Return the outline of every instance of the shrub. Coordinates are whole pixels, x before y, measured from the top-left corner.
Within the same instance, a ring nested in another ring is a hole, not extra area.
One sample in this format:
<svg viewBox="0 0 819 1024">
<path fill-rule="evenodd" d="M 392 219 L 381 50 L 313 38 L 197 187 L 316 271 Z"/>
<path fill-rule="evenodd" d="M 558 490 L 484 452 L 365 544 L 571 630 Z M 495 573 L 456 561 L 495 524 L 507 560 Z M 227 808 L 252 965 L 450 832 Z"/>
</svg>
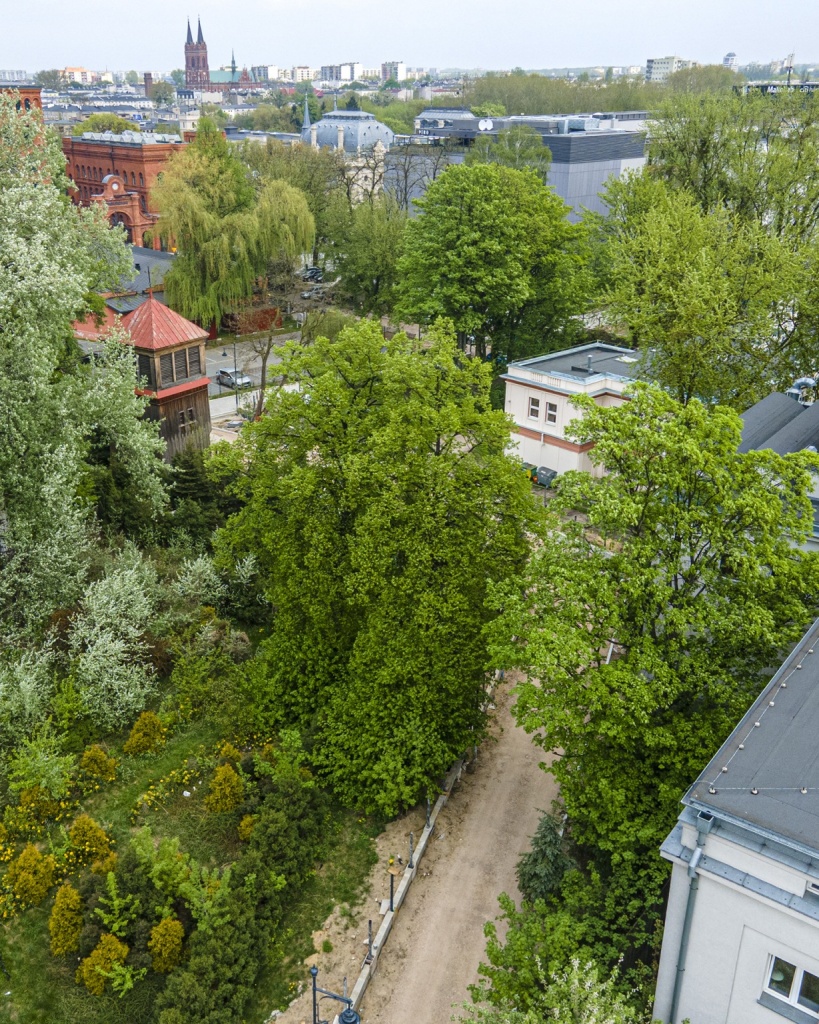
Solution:
<svg viewBox="0 0 819 1024">
<path fill-rule="evenodd" d="M 249 841 L 252 835 L 255 822 L 255 816 L 248 814 L 242 818 L 238 826 L 238 834 L 241 841 Z"/>
<path fill-rule="evenodd" d="M 83 753 L 80 760 L 80 768 L 89 778 L 100 780 L 104 782 L 111 782 L 115 780 L 117 772 L 117 762 L 115 758 L 107 755 L 100 745 L 94 744 L 86 749 Z"/>
<path fill-rule="evenodd" d="M 574 865 L 566 853 L 560 821 L 554 816 L 544 813 L 532 838 L 531 850 L 520 859 L 516 870 L 519 888 L 524 898 L 532 904 L 538 899 L 546 899 L 559 885 L 566 871 Z"/>
<path fill-rule="evenodd" d="M 56 866 L 55 858 L 50 855 L 43 855 L 34 845 L 29 843 L 15 860 L 9 864 L 4 881 L 14 899 L 21 907 L 39 904 L 44 900 L 53 883 Z"/>
<path fill-rule="evenodd" d="M 211 780 L 209 792 L 205 799 L 205 805 L 210 812 L 229 812 L 235 810 L 242 800 L 244 787 L 241 778 L 230 764 L 226 764 L 217 767 Z"/>
<path fill-rule="evenodd" d="M 87 814 L 82 814 L 75 819 L 69 830 L 69 835 L 76 859 L 78 863 L 86 863 L 93 860 L 106 858 L 111 853 L 111 840 L 102 827 Z"/>
<path fill-rule="evenodd" d="M 98 944 L 91 954 L 82 961 L 76 972 L 75 977 L 77 984 L 84 984 L 86 988 L 92 995 L 101 996 L 105 990 L 106 975 L 110 975 L 116 965 L 123 965 L 129 951 L 129 947 L 115 936 L 107 933 L 101 936 Z"/>
<path fill-rule="evenodd" d="M 124 752 L 128 755 L 134 755 L 158 750 L 165 744 L 166 730 L 158 715 L 152 711 L 146 711 L 141 714 L 135 723 L 123 748 Z"/>
<path fill-rule="evenodd" d="M 51 938 L 51 951 L 54 956 L 63 956 L 77 951 L 83 926 L 82 899 L 79 892 L 68 883 L 63 883 L 57 892 L 48 925 Z"/>
<path fill-rule="evenodd" d="M 182 951 L 184 936 L 184 929 L 180 921 L 172 917 L 167 917 L 153 927 L 148 944 L 148 948 L 151 954 L 153 970 L 159 973 L 168 973 L 178 966 L 182 959 Z"/>
</svg>

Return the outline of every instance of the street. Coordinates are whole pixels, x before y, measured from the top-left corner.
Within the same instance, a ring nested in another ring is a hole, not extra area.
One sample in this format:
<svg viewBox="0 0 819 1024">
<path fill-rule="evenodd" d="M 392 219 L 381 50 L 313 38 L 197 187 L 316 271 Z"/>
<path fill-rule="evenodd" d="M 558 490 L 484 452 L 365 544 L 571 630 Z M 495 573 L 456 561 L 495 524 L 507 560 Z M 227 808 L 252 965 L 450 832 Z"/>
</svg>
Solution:
<svg viewBox="0 0 819 1024">
<path fill-rule="evenodd" d="M 209 397 L 231 394 L 231 390 L 216 383 L 215 378 L 219 369 L 233 370 L 234 366 L 234 339 L 230 336 L 224 336 L 219 343 L 209 343 L 206 352 L 206 374 L 210 378 Z M 237 369 L 251 378 L 255 389 L 259 386 L 261 371 L 261 357 L 254 351 L 251 341 L 236 342 L 235 348 Z M 268 359 L 268 379 L 275 374 L 275 367 L 281 360 L 275 348 Z M 283 345 L 286 341 L 299 338 L 298 332 L 276 336 L 276 347 Z"/>
</svg>

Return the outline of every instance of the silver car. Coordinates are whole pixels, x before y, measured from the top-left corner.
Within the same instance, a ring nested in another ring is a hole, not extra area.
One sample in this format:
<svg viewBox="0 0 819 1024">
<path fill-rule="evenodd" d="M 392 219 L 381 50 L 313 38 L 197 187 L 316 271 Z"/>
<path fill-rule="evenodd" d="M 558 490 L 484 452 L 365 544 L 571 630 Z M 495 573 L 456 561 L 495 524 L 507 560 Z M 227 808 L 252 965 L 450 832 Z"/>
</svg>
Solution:
<svg viewBox="0 0 819 1024">
<path fill-rule="evenodd" d="M 235 369 L 226 369 L 222 368 L 217 371 L 215 378 L 216 383 L 229 388 L 236 389 L 248 389 L 253 387 L 251 378 Z"/>
</svg>

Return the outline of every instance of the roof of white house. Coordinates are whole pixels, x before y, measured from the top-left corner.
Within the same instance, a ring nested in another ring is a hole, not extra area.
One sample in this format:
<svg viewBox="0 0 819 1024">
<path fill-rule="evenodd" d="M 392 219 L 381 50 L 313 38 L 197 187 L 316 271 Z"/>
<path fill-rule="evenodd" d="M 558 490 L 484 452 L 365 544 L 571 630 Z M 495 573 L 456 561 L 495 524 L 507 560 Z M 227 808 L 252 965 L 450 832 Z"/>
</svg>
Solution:
<svg viewBox="0 0 819 1024">
<path fill-rule="evenodd" d="M 819 623 L 818 619 L 776 673 L 683 799 L 684 804 L 756 833 L 766 846 L 766 839 L 782 843 L 811 857 L 819 857 Z"/>
<path fill-rule="evenodd" d="M 639 351 L 600 342 L 594 342 L 557 352 L 509 363 L 504 379 L 522 384 L 538 384 L 571 394 L 585 393 L 594 394 L 611 388 L 621 393 L 626 385 L 641 376 L 641 357 Z"/>
</svg>

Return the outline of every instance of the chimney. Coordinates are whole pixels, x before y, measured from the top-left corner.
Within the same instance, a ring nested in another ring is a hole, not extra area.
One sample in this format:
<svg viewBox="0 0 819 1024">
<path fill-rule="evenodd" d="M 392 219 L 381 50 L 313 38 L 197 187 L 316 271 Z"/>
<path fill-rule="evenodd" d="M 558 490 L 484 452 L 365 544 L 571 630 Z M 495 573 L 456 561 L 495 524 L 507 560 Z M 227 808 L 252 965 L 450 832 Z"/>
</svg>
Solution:
<svg viewBox="0 0 819 1024">
<path fill-rule="evenodd" d="M 592 372 L 592 355 L 590 352 L 587 356 L 587 372 L 590 373 Z"/>
<path fill-rule="evenodd" d="M 317 136 L 317 124 L 313 123 L 310 127 L 310 144 L 313 149 L 318 149 Z"/>
<path fill-rule="evenodd" d="M 339 125 L 337 129 L 337 148 L 340 152 L 344 150 L 344 130 L 343 125 Z"/>
</svg>

